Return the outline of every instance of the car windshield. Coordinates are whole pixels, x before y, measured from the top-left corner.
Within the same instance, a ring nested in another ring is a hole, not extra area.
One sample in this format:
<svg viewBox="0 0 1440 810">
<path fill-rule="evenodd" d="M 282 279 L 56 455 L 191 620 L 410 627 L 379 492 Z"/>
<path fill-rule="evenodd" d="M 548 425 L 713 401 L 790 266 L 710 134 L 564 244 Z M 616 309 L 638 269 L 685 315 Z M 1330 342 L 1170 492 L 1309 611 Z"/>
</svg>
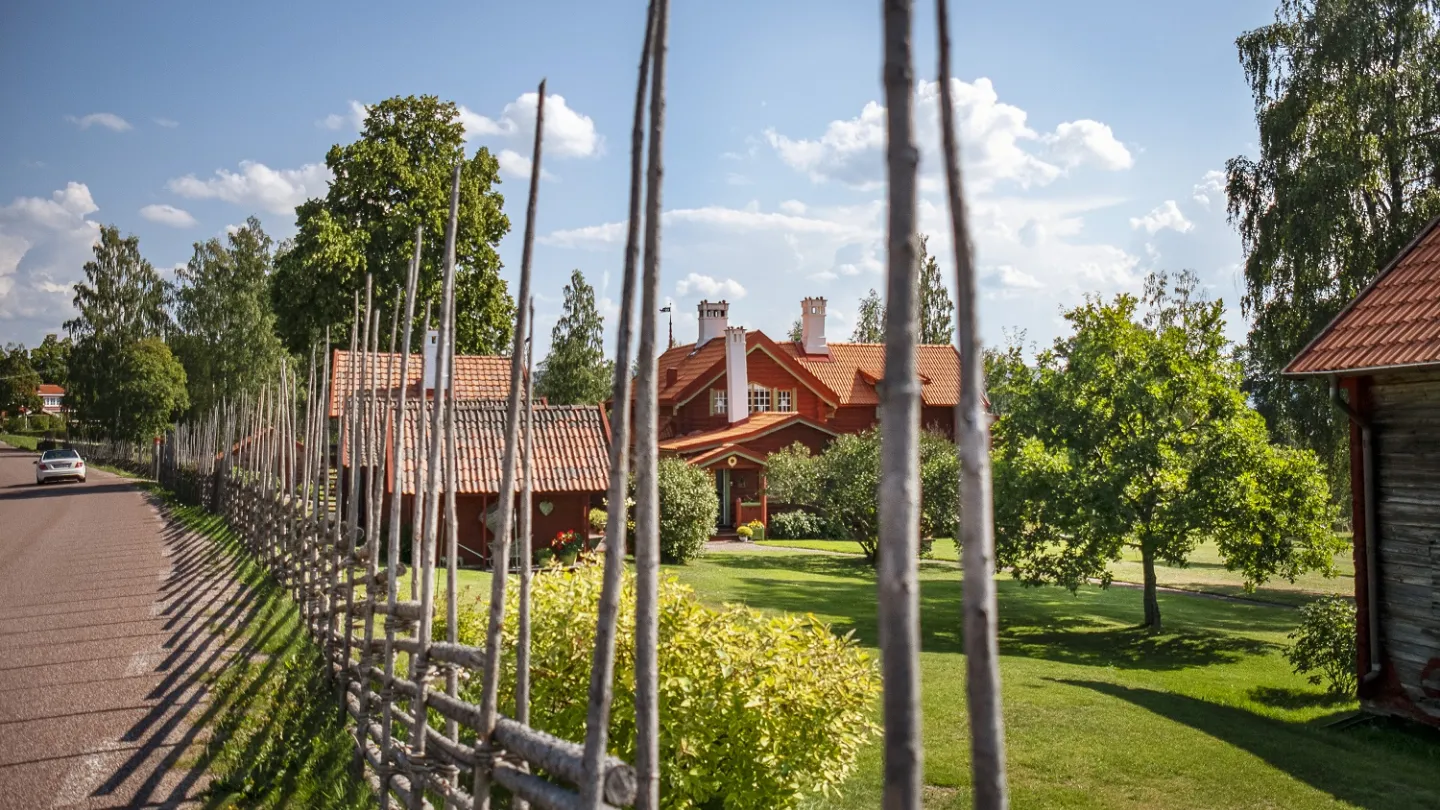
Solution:
<svg viewBox="0 0 1440 810">
<path fill-rule="evenodd" d="M 80 458 L 78 452 L 72 449 L 61 449 L 57 450 L 50 450 L 45 452 L 42 457 L 42 461 L 65 460 L 71 460 Z"/>
</svg>

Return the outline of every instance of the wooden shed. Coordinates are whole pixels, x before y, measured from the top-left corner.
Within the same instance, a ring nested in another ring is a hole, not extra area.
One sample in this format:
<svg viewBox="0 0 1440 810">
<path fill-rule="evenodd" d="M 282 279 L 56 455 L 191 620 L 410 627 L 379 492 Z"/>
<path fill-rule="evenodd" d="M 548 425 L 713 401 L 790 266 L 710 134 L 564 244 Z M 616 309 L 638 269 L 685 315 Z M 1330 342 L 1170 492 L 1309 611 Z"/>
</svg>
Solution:
<svg viewBox="0 0 1440 810">
<path fill-rule="evenodd" d="M 1359 697 L 1365 710 L 1407 717 L 1440 727 L 1440 226 L 1437 217 L 1283 370 L 1287 376 L 1328 378 L 1333 401 L 1349 418 L 1358 648 Z"/>
</svg>

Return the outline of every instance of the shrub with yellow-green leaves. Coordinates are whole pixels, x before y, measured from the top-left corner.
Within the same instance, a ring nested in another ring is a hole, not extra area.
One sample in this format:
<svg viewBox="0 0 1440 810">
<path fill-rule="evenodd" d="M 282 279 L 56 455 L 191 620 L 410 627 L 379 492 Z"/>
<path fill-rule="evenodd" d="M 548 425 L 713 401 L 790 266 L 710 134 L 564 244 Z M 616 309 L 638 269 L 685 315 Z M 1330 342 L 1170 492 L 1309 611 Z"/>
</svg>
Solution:
<svg viewBox="0 0 1440 810">
<path fill-rule="evenodd" d="M 881 688 L 875 662 L 850 636 L 838 637 L 812 616 L 764 613 L 742 606 L 708 607 L 698 602 L 690 588 L 664 576 L 660 585 L 659 674 L 661 805 L 669 810 L 710 807 L 741 810 L 793 807 L 811 793 L 832 795 L 853 769 L 859 749 L 877 734 L 871 711 Z M 537 576 L 533 585 L 531 724 L 565 739 L 583 741 L 596 616 L 603 575 L 599 565 Z M 634 683 L 634 574 L 626 571 L 621 602 L 610 740 L 610 752 L 631 763 L 635 760 Z M 477 603 L 460 606 L 460 641 L 483 644 L 486 614 Z M 513 711 L 514 657 L 505 657 L 501 711 Z M 516 605 L 514 589 L 509 589 L 504 649 L 514 650 Z M 480 699 L 480 679 L 471 679 L 464 694 L 472 702 Z"/>
</svg>

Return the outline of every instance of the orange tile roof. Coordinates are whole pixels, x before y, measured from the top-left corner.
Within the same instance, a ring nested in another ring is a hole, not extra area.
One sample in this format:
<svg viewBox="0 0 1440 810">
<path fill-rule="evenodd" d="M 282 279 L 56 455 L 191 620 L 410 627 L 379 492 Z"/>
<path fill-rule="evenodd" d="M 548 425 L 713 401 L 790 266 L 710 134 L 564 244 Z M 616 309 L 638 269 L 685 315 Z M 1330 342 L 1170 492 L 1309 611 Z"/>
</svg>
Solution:
<svg viewBox="0 0 1440 810">
<path fill-rule="evenodd" d="M 879 404 L 874 383 L 884 376 L 884 344 L 828 343 L 829 357 L 805 354 L 794 341 L 773 341 L 761 331 L 747 333 L 747 353 L 760 345 L 772 347 L 783 355 L 780 360 L 793 360 L 813 375 L 825 390 L 818 393 L 841 406 Z M 693 344 L 681 345 L 666 351 L 658 359 L 658 386 L 661 402 L 684 396 L 690 386 L 704 383 L 708 376 L 724 371 L 723 339 L 713 339 L 696 351 Z M 922 381 L 922 399 L 925 405 L 953 407 L 959 403 L 960 383 L 958 352 L 949 344 L 917 346 L 917 371 Z M 667 386 L 669 368 L 676 368 L 676 382 Z"/>
<path fill-rule="evenodd" d="M 739 443 L 794 424 L 803 424 L 833 435 L 833 432 L 796 413 L 761 412 L 752 414 L 745 419 L 718 429 L 694 433 L 659 442 L 659 450 L 677 453 L 682 453 L 709 448 L 725 444 Z"/>
<path fill-rule="evenodd" d="M 508 356 L 456 355 L 455 360 L 455 392 L 458 400 L 508 399 L 511 361 Z M 348 383 L 347 376 L 350 369 L 350 351 L 336 349 L 333 356 L 331 374 L 330 416 L 337 416 L 340 395 Z M 393 389 L 399 385 L 400 353 L 379 352 L 375 355 L 376 373 L 382 384 L 375 386 L 383 390 Z M 418 396 L 418 388 L 423 372 L 422 354 L 412 354 L 407 370 L 406 381 L 411 387 L 411 396 Z M 363 379 L 364 369 L 356 369 L 357 379 Z M 357 352 L 356 357 L 365 357 L 365 354 Z"/>
<path fill-rule="evenodd" d="M 54 396 L 58 395 L 63 396 L 65 393 L 65 389 L 58 385 L 41 383 L 37 389 L 37 395 L 46 396 L 44 395 Z"/>
<path fill-rule="evenodd" d="M 1440 227 L 1440 217 L 1435 219 L 1352 301 L 1288 364 L 1283 373 L 1291 376 L 1391 369 L 1440 364 Z"/>
<path fill-rule="evenodd" d="M 598 406 L 558 406 L 536 405 L 534 415 L 535 433 L 533 466 L 533 487 L 535 492 L 598 492 L 607 490 L 609 477 L 609 438 L 604 416 Z M 458 480 L 458 491 L 465 494 L 496 493 L 500 491 L 507 409 L 503 401 L 458 401 L 456 417 Z M 402 475 L 402 493 L 413 494 L 417 455 L 413 450 L 419 407 L 406 407 L 406 435 L 411 448 L 405 455 L 405 468 Z M 517 475 L 516 492 L 521 483 Z"/>
</svg>

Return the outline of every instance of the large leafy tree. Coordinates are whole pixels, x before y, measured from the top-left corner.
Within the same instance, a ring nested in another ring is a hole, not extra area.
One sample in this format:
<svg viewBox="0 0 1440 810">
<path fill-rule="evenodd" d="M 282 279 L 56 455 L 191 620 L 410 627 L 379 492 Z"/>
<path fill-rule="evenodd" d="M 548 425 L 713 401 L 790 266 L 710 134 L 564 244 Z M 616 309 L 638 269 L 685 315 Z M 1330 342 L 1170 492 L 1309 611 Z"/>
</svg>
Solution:
<svg viewBox="0 0 1440 810">
<path fill-rule="evenodd" d="M 230 234 L 226 245 L 216 238 L 195 245 L 189 264 L 178 271 L 178 288 L 174 294 L 177 331 L 171 338 L 172 349 L 186 370 L 189 403 L 194 412 L 207 412 L 216 402 L 233 401 L 252 393 L 271 378 L 284 351 L 277 336 L 268 285 L 272 267 L 273 244 L 256 217 L 250 217 L 245 226 Z"/>
<path fill-rule="evenodd" d="M 12 344 L 0 351 L 0 413 L 13 416 L 22 412 L 35 413 L 41 411 L 42 403 L 37 390 L 42 381 L 40 376 L 32 367 L 30 358 L 23 345 Z"/>
<path fill-rule="evenodd" d="M 859 343 L 884 343 L 884 324 L 885 306 L 877 291 L 872 288 L 860 301 L 858 306 L 855 326 L 852 332 L 851 341 Z"/>
<path fill-rule="evenodd" d="M 137 236 L 122 238 L 117 228 L 104 225 L 94 249 L 94 259 L 84 265 L 86 280 L 75 285 L 74 305 L 78 315 L 64 324 L 72 342 L 67 402 L 81 421 L 91 422 L 108 435 L 113 435 L 125 417 L 123 406 L 116 394 L 123 382 L 123 370 L 117 359 L 127 347 L 143 339 L 163 337 L 169 324 L 166 307 L 167 287 L 148 261 L 141 256 Z"/>
<path fill-rule="evenodd" d="M 60 339 L 54 334 L 47 334 L 41 344 L 30 351 L 30 363 L 43 382 L 63 386 L 68 385 L 68 367 L 71 345 L 70 338 Z"/>
<path fill-rule="evenodd" d="M 1038 355 L 1033 374 L 1009 374 L 1008 409 L 995 428 L 997 562 L 1027 583 L 1057 582 L 1073 589 L 1090 579 L 1110 582 L 1108 566 L 1130 548 L 1140 551 L 1144 572 L 1144 625 L 1161 628 L 1155 569 L 1157 562 L 1183 565 L 1200 542 L 1215 541 L 1227 566 L 1241 572 L 1252 586 L 1276 576 L 1292 579 L 1305 570 L 1329 571 L 1342 542 L 1331 532 L 1335 512 L 1314 453 L 1269 441 L 1262 417 L 1248 406 L 1240 387 L 1241 375 L 1223 335 L 1222 303 L 1198 297 L 1194 275 L 1186 273 L 1175 282 L 1163 275 L 1150 276 L 1143 301 L 1124 294 L 1107 303 L 1094 298 L 1066 313 L 1072 332 Z"/>
<path fill-rule="evenodd" d="M 928 237 L 921 235 L 919 248 L 920 278 L 920 342 L 926 344 L 950 344 L 954 341 L 953 324 L 954 303 L 949 294 L 935 256 L 928 253 Z"/>
<path fill-rule="evenodd" d="M 498 161 L 484 148 L 466 159 L 463 127 L 456 105 L 428 95 L 389 98 L 369 108 L 361 138 L 350 144 L 332 146 L 325 160 L 334 177 L 325 198 L 309 200 L 297 208 L 298 234 L 278 259 L 271 291 L 280 335 L 291 352 L 305 353 L 330 325 L 333 335 L 346 333 L 351 322 L 353 293 L 363 289 L 367 272 L 373 274 L 378 305 L 388 308 L 404 285 L 417 226 L 425 227 L 418 296 L 439 302 L 453 168 L 463 163 L 456 245 L 456 312 L 457 350 L 463 353 L 500 353 L 509 350 L 516 310 L 499 274 L 500 261 L 495 247 L 510 228 L 498 190 Z"/>
<path fill-rule="evenodd" d="M 1327 465 L 1334 493 L 1345 484 L 1344 425 L 1319 384 L 1281 378 L 1278 372 L 1413 237 L 1425 222 L 1440 212 L 1440 57 L 1439 3 L 1432 0 L 1282 0 L 1274 23 L 1243 34 L 1237 41 L 1241 63 L 1254 98 L 1260 150 L 1258 157 L 1238 156 L 1226 165 L 1229 219 L 1239 228 L 1245 252 L 1243 309 L 1253 320 L 1244 356 L 1248 390 L 1276 437 L 1313 447 Z"/>
<path fill-rule="evenodd" d="M 145 441 L 162 433 L 166 426 L 188 407 L 186 372 L 164 341 L 158 338 L 146 338 L 127 345 L 114 360 L 118 373 L 117 386 L 110 395 L 117 408 L 117 415 L 109 435 L 114 438 L 132 441 Z"/>
<path fill-rule="evenodd" d="M 587 283 L 581 271 L 576 269 L 564 289 L 563 313 L 553 328 L 550 353 L 537 371 L 536 392 L 554 405 L 592 404 L 604 401 L 610 393 L 614 363 L 605 359 L 603 345 L 603 320 L 597 309 L 593 287 Z"/>
</svg>

